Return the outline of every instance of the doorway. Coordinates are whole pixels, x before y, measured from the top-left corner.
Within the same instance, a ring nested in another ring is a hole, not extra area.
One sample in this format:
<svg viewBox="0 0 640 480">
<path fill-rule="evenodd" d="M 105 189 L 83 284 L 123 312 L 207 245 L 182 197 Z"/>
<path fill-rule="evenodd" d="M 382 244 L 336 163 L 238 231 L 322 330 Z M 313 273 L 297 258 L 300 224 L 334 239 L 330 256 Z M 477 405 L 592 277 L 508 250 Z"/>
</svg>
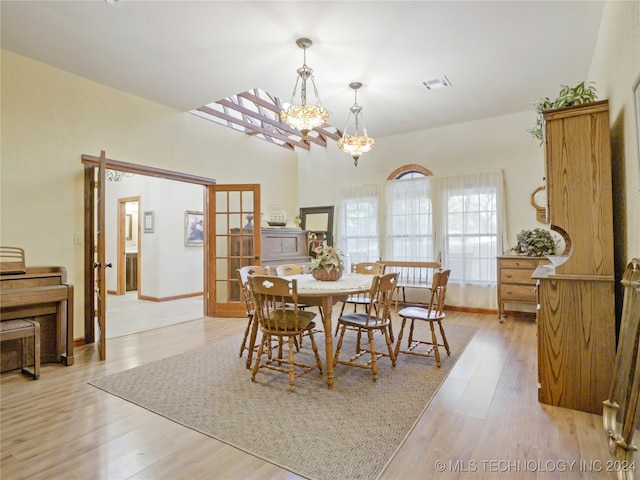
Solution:
<svg viewBox="0 0 640 480">
<path fill-rule="evenodd" d="M 141 269 L 141 252 L 139 210 L 140 212 L 140 196 L 118 199 L 117 236 L 117 282 L 116 295 L 123 295 L 129 292 L 138 292 L 137 297 L 140 298 L 139 291 L 140 279 L 142 278 Z"/>
<path fill-rule="evenodd" d="M 100 213 L 100 209 L 96 209 L 101 193 L 96 187 L 96 178 L 101 178 L 104 183 L 104 169 L 119 171 L 139 175 L 171 180 L 203 186 L 203 202 L 205 219 L 209 210 L 209 189 L 216 183 L 213 179 L 134 164 L 106 158 L 106 154 L 102 152 L 100 157 L 83 154 L 82 161 L 85 167 L 85 259 L 84 310 L 85 344 L 97 342 L 104 344 L 106 340 L 106 328 L 96 329 L 97 325 L 105 326 L 106 314 L 104 310 L 98 307 L 96 289 L 104 287 L 105 281 L 98 282 L 98 272 L 103 272 L 106 266 L 104 261 L 95 262 L 95 258 L 105 258 L 105 246 L 95 242 L 97 230 L 103 231 L 104 227 L 104 212 Z M 203 315 L 211 315 L 210 310 L 208 276 L 204 275 Z M 205 237 L 203 246 L 203 270 L 207 272 L 210 260 L 208 252 L 208 241 Z M 106 354 L 101 354 L 101 359 L 105 360 Z"/>
</svg>

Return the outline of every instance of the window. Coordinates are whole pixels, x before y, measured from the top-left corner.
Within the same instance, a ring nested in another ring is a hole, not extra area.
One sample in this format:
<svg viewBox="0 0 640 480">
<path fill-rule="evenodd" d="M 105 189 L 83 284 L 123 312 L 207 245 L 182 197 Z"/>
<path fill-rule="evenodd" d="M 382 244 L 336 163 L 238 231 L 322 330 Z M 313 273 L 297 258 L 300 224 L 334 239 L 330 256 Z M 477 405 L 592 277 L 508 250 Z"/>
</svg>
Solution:
<svg viewBox="0 0 640 480">
<path fill-rule="evenodd" d="M 476 174 L 467 174 L 445 177 L 427 177 L 387 181 L 382 189 L 374 185 L 343 188 L 339 195 L 338 207 L 340 214 L 338 234 L 339 247 L 346 255 L 347 264 L 363 261 L 374 261 L 382 257 L 392 260 L 419 261 L 429 261 L 441 257 L 442 265 L 451 269 L 451 283 L 494 286 L 496 282 L 496 266 L 495 257 L 501 253 L 505 228 L 503 224 L 502 185 L 502 171 Z M 385 205 L 381 213 L 378 205 Z"/>
<path fill-rule="evenodd" d="M 498 240 L 497 221 L 497 186 L 470 185 L 460 189 L 456 188 L 446 191 L 446 234 L 444 238 L 447 266 L 451 271 L 451 281 L 492 284 L 496 282 L 496 265 L 495 258 L 498 253 L 497 244 Z"/>
<path fill-rule="evenodd" d="M 430 197 L 430 183 L 423 178 L 418 180 L 404 180 L 387 182 L 385 192 L 387 209 L 386 214 L 387 223 L 386 225 L 385 258 L 402 261 L 432 261 L 437 257 L 434 247 L 432 201 Z"/>
<path fill-rule="evenodd" d="M 381 196 L 379 192 L 380 188 L 376 185 L 366 185 L 364 186 L 352 186 L 340 188 L 338 193 L 339 199 L 336 215 L 337 219 L 337 232 L 338 248 L 345 254 L 345 266 L 348 270 L 351 264 L 367 261 L 377 261 L 381 258 L 379 222 Z"/>
</svg>

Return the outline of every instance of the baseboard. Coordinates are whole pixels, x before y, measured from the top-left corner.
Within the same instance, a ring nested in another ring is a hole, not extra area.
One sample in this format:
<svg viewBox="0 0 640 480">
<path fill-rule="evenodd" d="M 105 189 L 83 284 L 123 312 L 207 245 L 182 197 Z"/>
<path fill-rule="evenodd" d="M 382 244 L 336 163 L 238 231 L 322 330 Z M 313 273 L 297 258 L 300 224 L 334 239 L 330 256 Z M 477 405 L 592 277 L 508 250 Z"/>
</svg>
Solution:
<svg viewBox="0 0 640 480">
<path fill-rule="evenodd" d="M 154 297 L 142 295 L 139 295 L 138 299 L 156 302 L 162 302 L 188 298 L 202 296 L 204 292 L 198 292 L 186 294 L 167 297 Z"/>
</svg>

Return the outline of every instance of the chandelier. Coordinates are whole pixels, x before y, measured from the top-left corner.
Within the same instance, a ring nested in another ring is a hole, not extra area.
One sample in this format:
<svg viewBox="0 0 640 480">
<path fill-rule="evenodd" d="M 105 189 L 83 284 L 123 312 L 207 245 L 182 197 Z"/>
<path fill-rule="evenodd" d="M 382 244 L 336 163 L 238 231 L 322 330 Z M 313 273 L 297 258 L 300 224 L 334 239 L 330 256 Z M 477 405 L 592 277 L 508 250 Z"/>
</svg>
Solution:
<svg viewBox="0 0 640 480">
<path fill-rule="evenodd" d="M 289 107 L 281 111 L 280 116 L 281 120 L 288 125 L 298 130 L 302 133 L 302 138 L 306 139 L 308 132 L 314 128 L 323 125 L 328 120 L 329 114 L 328 110 L 322 107 L 320 101 L 317 89 L 315 85 L 313 74 L 313 70 L 306 65 L 306 49 L 312 46 L 312 41 L 307 38 L 299 38 L 296 43 L 304 52 L 303 66 L 297 70 L 298 77 L 297 77 Z M 307 82 L 310 78 L 313 88 L 317 105 L 307 105 L 306 101 L 307 87 Z M 300 83 L 301 101 L 298 105 L 295 102 L 295 98 L 299 82 Z"/>
<path fill-rule="evenodd" d="M 106 177 L 106 180 L 111 181 L 118 182 L 122 180 L 126 177 L 131 177 L 135 175 L 132 173 L 120 171 L 116 170 L 106 169 L 105 173 Z"/>
<path fill-rule="evenodd" d="M 350 109 L 345 128 L 342 136 L 338 142 L 338 147 L 343 151 L 353 157 L 355 167 L 357 163 L 361 155 L 370 151 L 375 147 L 375 140 L 367 136 L 367 133 L 362 116 L 362 107 L 357 104 L 357 90 L 362 87 L 362 82 L 353 82 L 348 85 L 354 90 L 355 100 L 354 104 Z M 347 135 L 347 129 L 352 113 L 355 119 L 355 129 L 353 135 Z"/>
</svg>

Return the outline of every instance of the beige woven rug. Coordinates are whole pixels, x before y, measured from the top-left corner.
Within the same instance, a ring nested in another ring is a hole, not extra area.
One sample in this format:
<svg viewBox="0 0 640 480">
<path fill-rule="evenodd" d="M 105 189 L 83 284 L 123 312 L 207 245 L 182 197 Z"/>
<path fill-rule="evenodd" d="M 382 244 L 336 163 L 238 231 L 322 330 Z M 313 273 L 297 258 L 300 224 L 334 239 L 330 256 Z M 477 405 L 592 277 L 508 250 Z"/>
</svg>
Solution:
<svg viewBox="0 0 640 480">
<path fill-rule="evenodd" d="M 259 370 L 255 383 L 250 381 L 250 371 L 245 368 L 246 355 L 242 358 L 238 357 L 239 338 L 231 338 L 192 351 L 118 373 L 90 382 L 94 386 L 163 416 L 173 421 L 231 445 L 301 476 L 316 480 L 334 480 L 377 479 L 400 447 L 478 328 L 457 324 L 446 324 L 445 328 L 452 351 L 450 357 L 443 355 L 441 368 L 436 368 L 434 359 L 401 354 L 394 369 L 388 357 L 379 360 L 379 380 L 373 383 L 371 371 L 342 365 L 336 367 L 334 389 L 328 390 L 325 377 L 313 372 L 297 379 L 295 392 L 289 392 L 287 375 L 264 369 Z M 302 350 L 295 355 L 297 359 L 311 360 L 309 340 L 305 339 Z M 355 345 L 345 341 L 342 352 L 353 352 Z M 324 348 L 323 334 L 319 332 L 316 336 L 321 352 Z M 382 335 L 376 334 L 377 342 L 384 346 Z M 356 337 L 352 332 L 346 332 L 349 338 Z"/>
</svg>

